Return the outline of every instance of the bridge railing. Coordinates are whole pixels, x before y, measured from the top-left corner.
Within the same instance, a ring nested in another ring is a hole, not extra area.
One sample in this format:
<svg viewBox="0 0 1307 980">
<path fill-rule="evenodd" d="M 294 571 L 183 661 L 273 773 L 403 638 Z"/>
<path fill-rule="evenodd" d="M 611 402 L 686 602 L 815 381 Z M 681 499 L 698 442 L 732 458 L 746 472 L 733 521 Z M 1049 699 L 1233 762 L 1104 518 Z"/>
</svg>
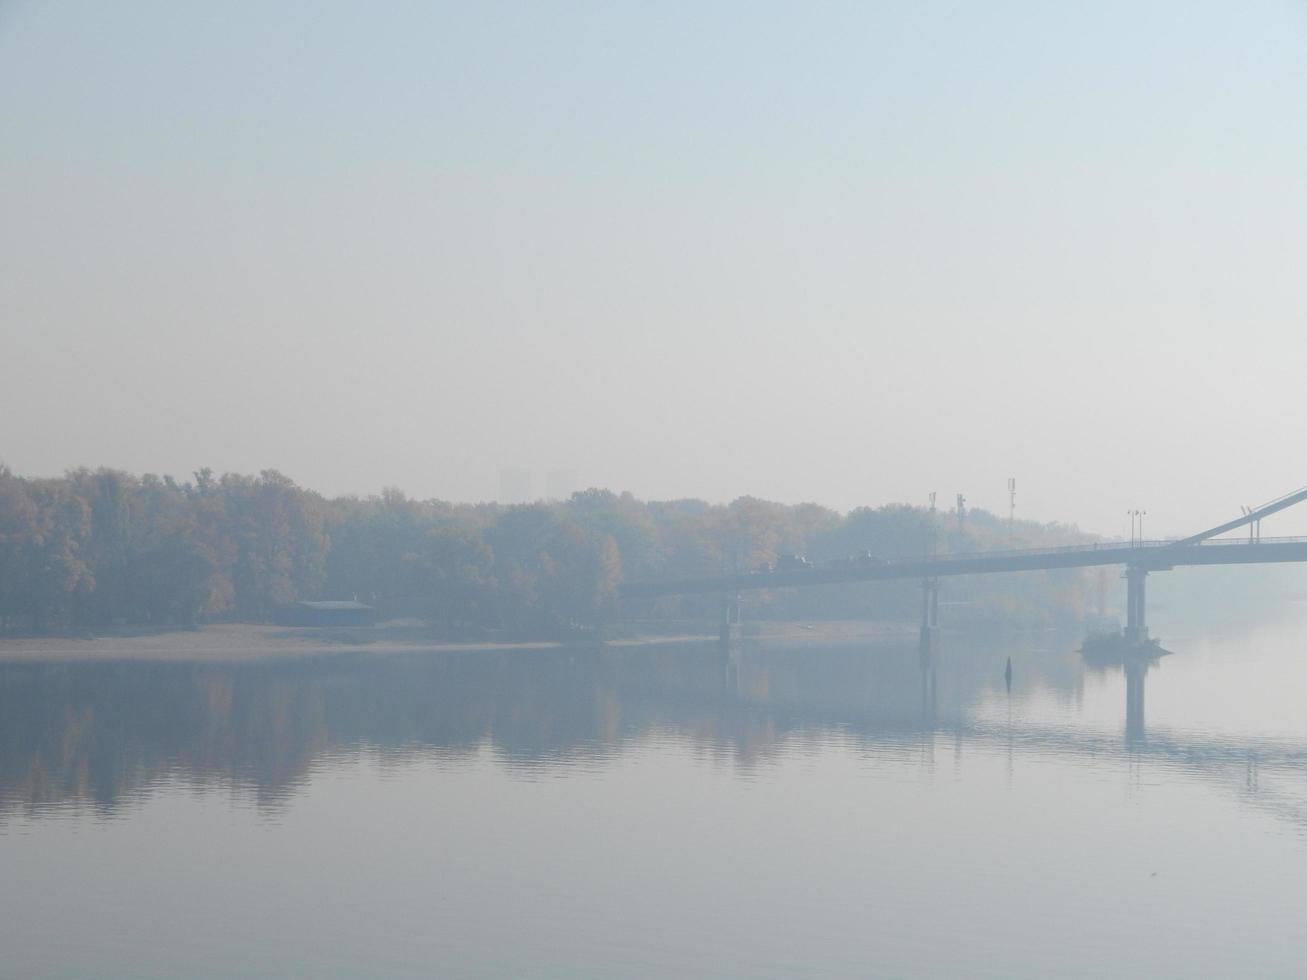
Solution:
<svg viewBox="0 0 1307 980">
<path fill-rule="evenodd" d="M 1247 536 L 1234 538 L 1215 538 L 1207 539 L 1199 543 L 1197 547 L 1222 546 L 1228 546 L 1256 544 L 1302 543 L 1307 542 L 1307 536 L 1296 536 L 1258 537 L 1250 541 Z"/>
<path fill-rule="evenodd" d="M 1104 541 L 1100 542 L 1088 541 L 1080 544 L 1027 549 L 990 550 L 943 552 L 935 555 L 909 556 L 897 556 L 885 560 L 887 564 L 916 563 L 926 560 L 941 560 L 959 558 L 1019 557 L 1080 552 L 1090 550 L 1107 550 L 1158 547 L 1170 545 L 1171 541 L 1150 541 L 1138 542 Z"/>
<path fill-rule="evenodd" d="M 1151 539 L 1131 541 L 1092 541 L 1074 545 L 1026 549 L 965 551 L 942 553 L 932 556 L 896 556 L 885 561 L 888 565 L 916 563 L 934 560 L 1023 557 L 1074 553 L 1103 550 L 1132 550 L 1163 549 L 1177 546 L 1178 539 Z M 1307 536 L 1282 536 L 1278 537 L 1261 537 L 1251 542 L 1247 537 L 1225 538 L 1213 538 L 1180 547 L 1238 546 L 1251 544 L 1307 543 Z"/>
<path fill-rule="evenodd" d="M 1253 512 L 1261 511 L 1294 497 L 1297 497 L 1307 492 L 1307 487 L 1302 487 L 1249 509 Z"/>
<path fill-rule="evenodd" d="M 965 569 L 939 568 L 944 563 L 1068 554 L 1084 554 L 1098 552 L 1112 552 L 1111 556 L 1083 564 L 1130 564 L 1140 552 L 1162 552 L 1171 549 L 1179 563 L 1185 563 L 1179 556 L 1200 548 L 1230 548 L 1285 544 L 1307 545 L 1307 536 L 1260 537 L 1250 542 L 1247 537 L 1217 538 L 1183 544 L 1177 539 L 1158 539 L 1138 541 L 1101 541 L 1037 549 L 994 550 L 944 553 L 935 555 L 898 556 L 880 561 L 874 567 L 893 569 L 897 566 L 908 566 L 900 575 L 929 574 L 965 574 Z M 798 584 L 800 579 L 811 573 L 815 582 L 841 581 L 844 576 L 819 575 L 834 570 L 829 564 L 785 569 L 782 575 L 767 569 L 688 581 L 700 584 L 731 581 L 738 587 L 766 587 L 770 580 L 783 578 L 785 585 Z M 630 587 L 647 589 L 686 583 L 645 581 L 624 584 L 623 589 Z M 934 572 L 920 567 L 931 564 L 936 566 Z M 1169 556 L 1158 556 L 1163 563 Z"/>
</svg>

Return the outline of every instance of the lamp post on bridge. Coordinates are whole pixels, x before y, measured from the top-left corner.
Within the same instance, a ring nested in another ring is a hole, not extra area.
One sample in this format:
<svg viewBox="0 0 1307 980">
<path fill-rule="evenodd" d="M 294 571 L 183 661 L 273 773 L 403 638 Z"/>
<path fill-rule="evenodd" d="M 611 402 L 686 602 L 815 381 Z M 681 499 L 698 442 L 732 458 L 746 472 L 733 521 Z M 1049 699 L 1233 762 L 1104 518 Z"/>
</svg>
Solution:
<svg viewBox="0 0 1307 980">
<path fill-rule="evenodd" d="M 1130 543 L 1132 547 L 1142 545 L 1143 537 L 1143 517 L 1147 514 L 1146 510 L 1135 509 L 1127 510 L 1127 514 L 1131 519 L 1131 532 Z"/>
</svg>

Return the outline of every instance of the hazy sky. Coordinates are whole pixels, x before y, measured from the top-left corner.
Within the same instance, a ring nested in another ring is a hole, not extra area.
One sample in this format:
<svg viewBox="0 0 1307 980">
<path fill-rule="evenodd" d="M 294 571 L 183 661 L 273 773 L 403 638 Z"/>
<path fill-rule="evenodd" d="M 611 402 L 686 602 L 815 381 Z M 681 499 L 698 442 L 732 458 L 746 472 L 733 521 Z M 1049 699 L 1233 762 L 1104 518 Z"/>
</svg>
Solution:
<svg viewBox="0 0 1307 980">
<path fill-rule="evenodd" d="M 580 481 L 652 497 L 757 495 L 841 507 L 966 493 L 972 504 L 1006 511 L 1006 477 L 1018 478 L 1018 514 L 1120 534 L 1128 507 L 1149 509 L 1149 531 L 1188 531 L 1307 482 L 1307 2 L 1165 2 L 635 3 L 0 2 L 0 459 L 25 476 L 96 464 L 184 476 L 200 466 L 249 472 L 272 466 L 329 495 L 397 485 L 419 497 L 490 499 L 504 467 L 576 469 Z M 1307 528 L 1307 513 L 1266 528 L 1286 534 Z"/>
</svg>

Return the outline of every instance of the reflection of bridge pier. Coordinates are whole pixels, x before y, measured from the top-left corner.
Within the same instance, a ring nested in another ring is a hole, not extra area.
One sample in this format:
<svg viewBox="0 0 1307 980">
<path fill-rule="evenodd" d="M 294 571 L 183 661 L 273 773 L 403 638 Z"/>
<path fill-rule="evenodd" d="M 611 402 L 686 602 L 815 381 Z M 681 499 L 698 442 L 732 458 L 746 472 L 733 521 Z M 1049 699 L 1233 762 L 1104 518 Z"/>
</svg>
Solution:
<svg viewBox="0 0 1307 980">
<path fill-rule="evenodd" d="M 926 641 L 923 633 L 923 641 L 919 653 L 921 692 L 921 725 L 924 732 L 932 732 L 936 726 L 937 708 L 937 677 L 932 647 Z"/>
<path fill-rule="evenodd" d="M 727 642 L 721 646 L 721 661 L 723 668 L 723 674 L 724 692 L 729 698 L 738 699 L 742 697 L 744 692 L 744 656 L 741 642 Z"/>
<path fill-rule="evenodd" d="M 722 644 L 727 646 L 742 639 L 743 634 L 741 594 L 737 591 L 722 593 L 720 631 L 720 640 Z"/>
<path fill-rule="evenodd" d="M 1146 737 L 1145 724 L 1145 677 L 1150 666 L 1147 661 L 1137 660 L 1127 660 L 1123 667 L 1126 681 L 1126 743 L 1143 743 Z"/>
<path fill-rule="evenodd" d="M 931 577 L 923 580 L 922 617 L 920 635 L 920 644 L 924 655 L 934 648 L 939 627 L 938 611 L 939 601 L 939 579 Z"/>
</svg>

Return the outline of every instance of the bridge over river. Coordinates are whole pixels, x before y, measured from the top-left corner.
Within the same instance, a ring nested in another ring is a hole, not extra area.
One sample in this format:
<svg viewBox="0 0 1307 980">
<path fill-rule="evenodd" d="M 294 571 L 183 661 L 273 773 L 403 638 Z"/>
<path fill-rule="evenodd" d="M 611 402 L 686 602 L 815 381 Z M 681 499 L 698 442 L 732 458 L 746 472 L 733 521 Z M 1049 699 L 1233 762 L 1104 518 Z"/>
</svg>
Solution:
<svg viewBox="0 0 1307 980">
<path fill-rule="evenodd" d="M 632 599 L 694 594 L 722 594 L 725 622 L 738 618 L 738 594 L 745 590 L 811 586 L 850 582 L 919 579 L 923 582 L 923 639 L 938 626 L 939 578 L 954 576 L 1117 565 L 1125 566 L 1127 583 L 1127 624 L 1124 638 L 1133 643 L 1147 642 L 1145 585 L 1147 574 L 1185 566 L 1307 562 L 1307 537 L 1262 538 L 1260 520 L 1307 499 L 1307 486 L 1252 509 L 1246 509 L 1244 515 L 1183 539 L 1094 543 L 1055 548 L 965 553 L 847 562 L 840 565 L 746 572 L 710 577 L 633 582 L 622 585 L 620 596 Z M 1248 537 L 1222 538 L 1217 536 L 1247 526 Z"/>
</svg>

